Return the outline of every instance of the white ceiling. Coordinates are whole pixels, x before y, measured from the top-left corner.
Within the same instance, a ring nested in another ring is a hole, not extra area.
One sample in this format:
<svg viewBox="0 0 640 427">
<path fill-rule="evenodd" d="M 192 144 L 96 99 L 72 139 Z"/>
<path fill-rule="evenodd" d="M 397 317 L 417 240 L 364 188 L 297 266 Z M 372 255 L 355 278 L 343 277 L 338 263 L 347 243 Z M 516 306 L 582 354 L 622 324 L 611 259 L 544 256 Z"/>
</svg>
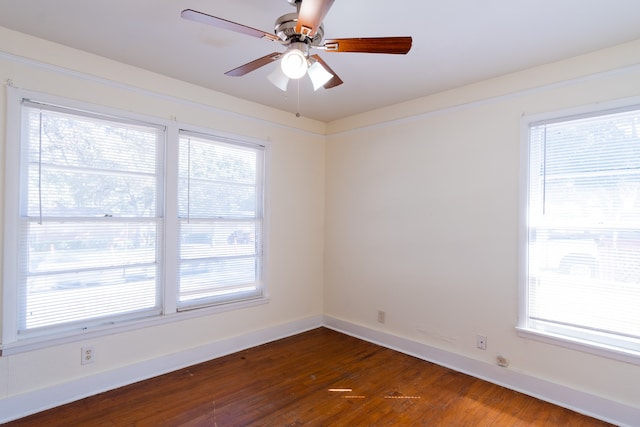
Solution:
<svg viewBox="0 0 640 427">
<path fill-rule="evenodd" d="M 336 0 L 324 21 L 325 37 L 331 38 L 393 36 L 413 36 L 413 48 L 407 55 L 318 52 L 345 83 L 333 89 L 314 91 L 308 78 L 292 83 L 285 94 L 267 81 L 267 76 L 278 64 L 270 64 L 243 77 L 225 77 L 224 72 L 269 53 L 285 49 L 279 44 L 185 20 L 179 16 L 183 9 L 190 8 L 272 33 L 275 18 L 296 10 L 285 0 L 0 0 L 0 26 L 46 39 L 235 96 L 294 113 L 299 110 L 302 115 L 326 122 L 500 75 L 574 56 L 640 38 L 640 0 Z"/>
</svg>

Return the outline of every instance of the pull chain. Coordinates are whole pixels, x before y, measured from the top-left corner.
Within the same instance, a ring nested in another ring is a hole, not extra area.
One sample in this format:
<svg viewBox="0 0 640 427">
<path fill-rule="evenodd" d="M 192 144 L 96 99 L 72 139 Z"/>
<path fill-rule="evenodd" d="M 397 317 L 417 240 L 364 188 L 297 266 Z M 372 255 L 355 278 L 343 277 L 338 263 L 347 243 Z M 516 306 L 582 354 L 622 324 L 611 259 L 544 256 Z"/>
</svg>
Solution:
<svg viewBox="0 0 640 427">
<path fill-rule="evenodd" d="M 296 117 L 298 117 L 299 118 L 301 116 L 300 111 L 300 79 L 297 79 L 297 108 Z"/>
</svg>

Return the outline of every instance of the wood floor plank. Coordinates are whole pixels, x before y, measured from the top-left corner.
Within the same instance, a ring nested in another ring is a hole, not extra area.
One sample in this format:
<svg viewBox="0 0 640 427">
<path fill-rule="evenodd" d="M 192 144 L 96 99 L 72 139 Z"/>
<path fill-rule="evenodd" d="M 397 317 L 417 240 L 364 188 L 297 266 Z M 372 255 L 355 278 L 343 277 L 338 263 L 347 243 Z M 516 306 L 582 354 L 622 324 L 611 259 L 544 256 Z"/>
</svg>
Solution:
<svg viewBox="0 0 640 427">
<path fill-rule="evenodd" d="M 318 329 L 240 352 L 101 394 L 8 423 L 7 427 L 32 426 L 186 426 L 190 427 L 257 426 L 556 426 L 609 426 L 609 424 L 422 360 L 324 328 Z"/>
</svg>

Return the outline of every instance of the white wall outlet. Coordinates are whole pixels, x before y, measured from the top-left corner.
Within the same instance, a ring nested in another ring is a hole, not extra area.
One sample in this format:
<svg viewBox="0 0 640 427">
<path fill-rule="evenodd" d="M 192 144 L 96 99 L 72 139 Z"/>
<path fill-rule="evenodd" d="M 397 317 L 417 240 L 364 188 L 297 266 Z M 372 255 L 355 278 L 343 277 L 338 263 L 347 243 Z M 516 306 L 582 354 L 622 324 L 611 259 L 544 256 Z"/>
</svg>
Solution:
<svg viewBox="0 0 640 427">
<path fill-rule="evenodd" d="M 386 319 L 386 314 L 384 311 L 380 310 L 379 309 L 377 316 L 377 321 L 380 323 L 384 324 Z"/>
<path fill-rule="evenodd" d="M 486 350 L 487 348 L 487 336 L 477 335 L 477 348 L 479 349 Z"/>
<path fill-rule="evenodd" d="M 83 346 L 81 349 L 81 364 L 83 365 L 87 364 L 94 363 L 95 359 L 95 350 L 93 346 Z"/>
</svg>

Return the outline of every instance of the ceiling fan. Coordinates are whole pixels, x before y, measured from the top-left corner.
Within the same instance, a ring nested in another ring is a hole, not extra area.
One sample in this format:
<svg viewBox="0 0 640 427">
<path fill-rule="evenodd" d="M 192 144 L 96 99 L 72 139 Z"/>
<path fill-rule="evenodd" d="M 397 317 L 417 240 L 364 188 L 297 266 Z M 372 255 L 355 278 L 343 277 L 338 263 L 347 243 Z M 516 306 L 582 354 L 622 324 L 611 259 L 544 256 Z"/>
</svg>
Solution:
<svg viewBox="0 0 640 427">
<path fill-rule="evenodd" d="M 269 76 L 269 80 L 285 92 L 290 79 L 299 79 L 308 73 L 315 91 L 321 87 L 328 89 L 344 83 L 318 54 L 309 55 L 310 49 L 317 49 L 329 52 L 349 52 L 395 54 L 407 54 L 412 46 L 412 37 L 339 38 L 324 39 L 323 20 L 329 11 L 335 0 L 286 0 L 296 8 L 297 12 L 283 15 L 276 20 L 273 34 L 269 33 L 221 18 L 190 9 L 183 10 L 181 14 L 182 18 L 278 43 L 287 47 L 286 52 L 274 52 L 235 68 L 224 74 L 231 76 L 243 76 L 277 60 L 281 60 L 281 65 Z"/>
</svg>

